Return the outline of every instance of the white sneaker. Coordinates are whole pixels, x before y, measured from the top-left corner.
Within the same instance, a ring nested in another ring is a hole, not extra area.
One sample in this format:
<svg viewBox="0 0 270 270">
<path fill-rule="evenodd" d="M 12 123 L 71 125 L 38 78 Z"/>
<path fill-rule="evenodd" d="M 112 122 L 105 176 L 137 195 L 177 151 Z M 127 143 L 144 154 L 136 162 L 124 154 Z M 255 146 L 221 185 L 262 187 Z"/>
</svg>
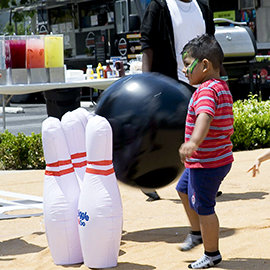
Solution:
<svg viewBox="0 0 270 270">
<path fill-rule="evenodd" d="M 184 242 L 181 244 L 180 245 L 179 249 L 182 251 L 186 251 L 190 250 L 196 246 L 202 243 L 202 239 L 201 235 L 194 235 L 189 233 L 186 238 Z"/>
<path fill-rule="evenodd" d="M 220 254 L 216 256 L 211 257 L 204 254 L 202 257 L 193 263 L 192 262 L 189 266 L 188 264 L 188 268 L 195 269 L 202 269 L 209 268 L 221 262 L 222 260 L 222 256 Z"/>
</svg>

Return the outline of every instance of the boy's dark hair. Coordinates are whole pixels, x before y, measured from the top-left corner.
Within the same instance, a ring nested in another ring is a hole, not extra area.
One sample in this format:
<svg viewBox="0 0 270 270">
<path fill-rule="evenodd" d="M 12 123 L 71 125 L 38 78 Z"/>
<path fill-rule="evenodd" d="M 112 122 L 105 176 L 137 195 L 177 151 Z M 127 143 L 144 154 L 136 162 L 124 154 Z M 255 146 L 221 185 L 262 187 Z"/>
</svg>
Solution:
<svg viewBox="0 0 270 270">
<path fill-rule="evenodd" d="M 181 53 L 184 57 L 186 54 L 192 57 L 201 61 L 204 59 L 206 59 L 210 61 L 215 69 L 220 67 L 223 61 L 224 57 L 224 55 L 221 47 L 215 38 L 216 37 L 207 34 L 203 34 L 203 35 L 197 37 L 189 41 L 184 47 Z"/>
</svg>

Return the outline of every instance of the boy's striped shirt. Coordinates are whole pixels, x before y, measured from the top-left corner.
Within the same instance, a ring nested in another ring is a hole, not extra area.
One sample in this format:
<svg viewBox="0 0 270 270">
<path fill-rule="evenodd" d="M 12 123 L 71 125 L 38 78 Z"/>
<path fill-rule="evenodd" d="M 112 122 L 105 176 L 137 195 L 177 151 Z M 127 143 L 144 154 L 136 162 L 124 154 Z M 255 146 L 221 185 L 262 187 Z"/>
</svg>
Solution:
<svg viewBox="0 0 270 270">
<path fill-rule="evenodd" d="M 233 161 L 232 148 L 230 137 L 233 133 L 233 100 L 227 84 L 221 80 L 213 79 L 203 83 L 194 93 L 190 101 L 186 120 L 185 141 L 189 141 L 194 128 L 197 116 L 201 113 L 206 113 L 212 116 L 214 118 L 211 122 L 210 128 L 206 137 L 199 147 L 194 153 L 186 162 L 185 164 L 187 168 L 215 168 L 229 164 Z"/>
</svg>

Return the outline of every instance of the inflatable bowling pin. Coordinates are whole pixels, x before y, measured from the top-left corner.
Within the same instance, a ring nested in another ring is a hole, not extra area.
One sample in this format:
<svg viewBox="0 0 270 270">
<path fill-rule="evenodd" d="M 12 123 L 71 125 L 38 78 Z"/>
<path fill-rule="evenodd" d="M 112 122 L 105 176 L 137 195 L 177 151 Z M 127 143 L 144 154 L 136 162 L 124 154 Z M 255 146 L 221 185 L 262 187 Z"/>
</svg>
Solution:
<svg viewBox="0 0 270 270">
<path fill-rule="evenodd" d="M 64 114 L 61 120 L 62 128 L 64 132 L 69 151 L 71 158 L 72 163 L 80 186 L 81 186 L 85 172 L 86 166 L 86 158 L 85 135 L 85 127 L 88 120 L 88 115 L 84 113 L 85 109 L 81 108 L 80 111 L 75 112 L 76 110 Z"/>
<path fill-rule="evenodd" d="M 116 179 L 112 162 L 112 130 L 108 121 L 100 116 L 96 115 L 89 119 L 86 129 L 86 140 L 87 162 L 87 167 L 80 194 L 78 211 L 79 227 L 79 232 L 84 261 L 85 265 L 90 268 L 104 268 L 115 267 L 117 263 L 120 245 L 122 229 L 122 204 L 118 184 Z"/>
<path fill-rule="evenodd" d="M 50 117 L 42 122 L 42 136 L 44 155 L 46 163 L 46 167 L 44 181 L 44 192 L 43 196 L 44 214 L 44 220 L 47 239 L 51 254 L 55 264 L 60 265 L 72 264 L 84 262 L 83 261 L 78 230 L 77 212 L 78 206 L 78 201 L 80 190 L 71 160 L 64 134 L 62 129 L 61 122 L 56 118 Z"/>
<path fill-rule="evenodd" d="M 87 123 L 89 119 L 90 118 L 95 114 L 91 112 L 91 113 L 85 109 L 81 107 L 80 107 L 76 109 L 71 112 L 78 117 L 82 123 L 85 128 L 87 124 Z"/>
</svg>

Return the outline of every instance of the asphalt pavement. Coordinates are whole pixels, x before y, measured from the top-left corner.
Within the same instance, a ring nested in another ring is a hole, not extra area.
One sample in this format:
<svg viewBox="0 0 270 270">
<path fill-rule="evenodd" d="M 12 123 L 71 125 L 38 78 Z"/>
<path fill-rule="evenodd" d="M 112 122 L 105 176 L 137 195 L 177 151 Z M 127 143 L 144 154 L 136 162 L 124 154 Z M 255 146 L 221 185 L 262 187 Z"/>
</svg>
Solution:
<svg viewBox="0 0 270 270">
<path fill-rule="evenodd" d="M 29 137 L 32 133 L 32 132 L 36 134 L 41 133 L 42 122 L 48 117 L 47 113 L 46 104 L 31 104 L 11 103 L 9 108 L 7 106 L 6 113 L 6 129 L 11 133 L 15 135 L 19 133 L 23 133 Z M 81 106 L 91 111 L 94 109 L 90 102 L 81 102 Z M 2 113 L 0 113 L 0 132 L 4 132 L 3 125 L 3 120 Z"/>
</svg>

